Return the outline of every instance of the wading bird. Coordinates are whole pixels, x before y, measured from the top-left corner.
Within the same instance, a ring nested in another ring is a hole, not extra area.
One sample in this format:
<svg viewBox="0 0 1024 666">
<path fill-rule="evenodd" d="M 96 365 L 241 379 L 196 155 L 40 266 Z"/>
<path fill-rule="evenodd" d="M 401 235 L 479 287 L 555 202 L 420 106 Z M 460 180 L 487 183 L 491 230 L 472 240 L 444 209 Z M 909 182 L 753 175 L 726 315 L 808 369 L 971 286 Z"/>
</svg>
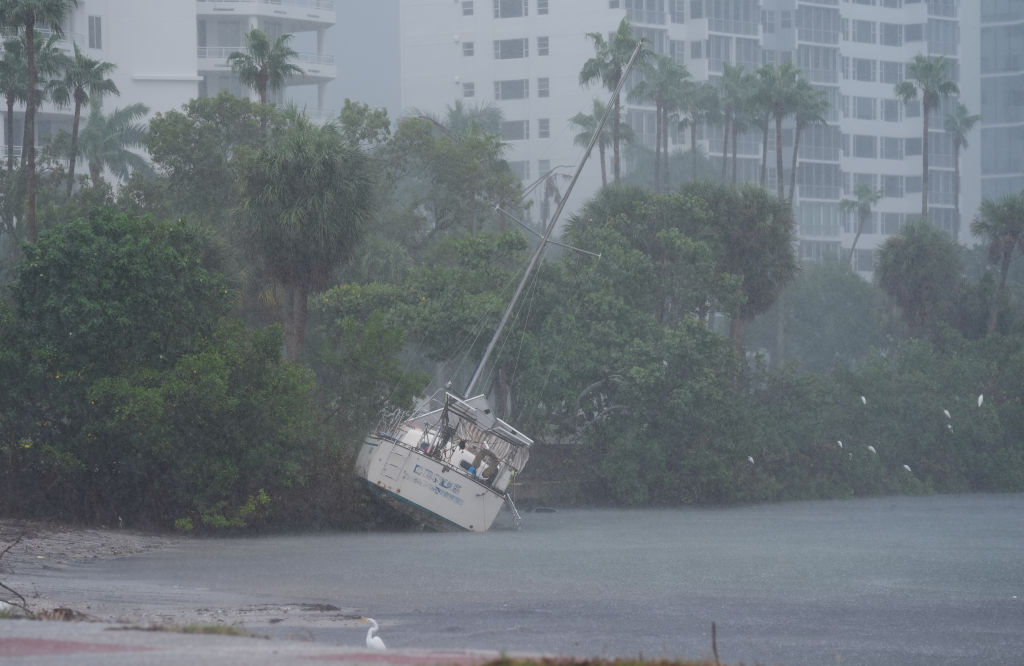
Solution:
<svg viewBox="0 0 1024 666">
<path fill-rule="evenodd" d="M 379 630 L 377 622 L 372 618 L 366 618 L 362 621 L 368 622 L 372 625 L 368 630 L 366 636 L 366 646 L 371 649 L 382 650 L 387 649 L 382 639 L 378 636 L 373 635 Z"/>
</svg>

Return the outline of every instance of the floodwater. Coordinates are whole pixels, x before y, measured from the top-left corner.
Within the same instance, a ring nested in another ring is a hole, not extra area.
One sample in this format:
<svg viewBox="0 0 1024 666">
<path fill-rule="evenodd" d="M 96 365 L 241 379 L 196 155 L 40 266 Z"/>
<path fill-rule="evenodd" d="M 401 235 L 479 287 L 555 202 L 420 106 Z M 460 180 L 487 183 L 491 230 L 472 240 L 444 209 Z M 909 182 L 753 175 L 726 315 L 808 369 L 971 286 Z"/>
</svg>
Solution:
<svg viewBox="0 0 1024 666">
<path fill-rule="evenodd" d="M 331 533 L 190 541 L 172 549 L 79 567 L 92 581 L 135 582 L 144 590 L 193 588 L 253 602 L 328 602 L 377 619 L 388 647 L 471 648 L 553 653 L 578 656 L 713 659 L 711 629 L 715 622 L 719 659 L 724 663 L 803 665 L 1024 665 L 1024 495 L 1014 494 L 805 502 L 726 508 L 688 508 L 673 510 L 570 510 L 525 514 L 523 530 L 498 527 L 487 533 Z M 358 646 L 363 637 L 348 627 L 314 629 L 317 640 Z"/>
</svg>

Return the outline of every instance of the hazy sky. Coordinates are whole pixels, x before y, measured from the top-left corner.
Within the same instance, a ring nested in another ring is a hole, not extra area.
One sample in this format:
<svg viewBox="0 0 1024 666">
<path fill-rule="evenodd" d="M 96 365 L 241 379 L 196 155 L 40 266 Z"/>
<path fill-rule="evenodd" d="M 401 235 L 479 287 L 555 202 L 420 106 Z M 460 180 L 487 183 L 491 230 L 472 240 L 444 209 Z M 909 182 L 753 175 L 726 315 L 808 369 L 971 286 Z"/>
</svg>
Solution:
<svg viewBox="0 0 1024 666">
<path fill-rule="evenodd" d="M 334 111 L 340 110 L 346 98 L 365 103 L 375 108 L 384 106 L 393 120 L 396 116 L 400 105 L 398 35 L 399 0 L 335 0 L 337 22 L 327 33 L 327 52 L 334 55 L 338 77 L 328 86 L 325 108 Z"/>
</svg>

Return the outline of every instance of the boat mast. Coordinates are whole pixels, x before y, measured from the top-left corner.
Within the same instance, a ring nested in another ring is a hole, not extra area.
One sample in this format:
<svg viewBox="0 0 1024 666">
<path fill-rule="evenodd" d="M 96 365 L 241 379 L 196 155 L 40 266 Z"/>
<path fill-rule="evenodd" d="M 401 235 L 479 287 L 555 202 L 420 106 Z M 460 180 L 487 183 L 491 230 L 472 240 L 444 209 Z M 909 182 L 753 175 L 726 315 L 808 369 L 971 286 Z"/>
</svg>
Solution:
<svg viewBox="0 0 1024 666">
<path fill-rule="evenodd" d="M 613 102 L 623 87 L 627 77 L 637 58 L 643 45 L 643 40 L 639 40 L 618 81 L 603 115 L 594 132 L 571 180 L 552 217 L 538 246 L 534 252 L 521 280 L 516 289 L 497 327 L 464 392 L 466 398 L 472 397 L 472 392 L 481 376 L 485 366 L 532 272 L 539 261 L 553 232 L 558 219 L 591 153 L 599 138 L 605 124 L 613 109 Z"/>
</svg>

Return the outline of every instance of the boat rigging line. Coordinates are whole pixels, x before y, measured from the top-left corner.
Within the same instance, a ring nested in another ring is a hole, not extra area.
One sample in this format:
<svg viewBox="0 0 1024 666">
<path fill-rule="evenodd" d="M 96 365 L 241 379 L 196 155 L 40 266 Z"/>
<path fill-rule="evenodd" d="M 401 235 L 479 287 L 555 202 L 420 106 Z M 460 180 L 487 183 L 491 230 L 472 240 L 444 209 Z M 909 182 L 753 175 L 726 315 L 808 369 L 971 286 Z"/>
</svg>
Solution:
<svg viewBox="0 0 1024 666">
<path fill-rule="evenodd" d="M 561 199 L 545 230 L 540 242 L 533 254 L 521 280 L 467 386 L 463 395 L 469 397 L 473 395 L 473 391 L 494 348 L 531 274 L 539 261 L 554 230 L 555 226 L 584 167 L 613 109 L 613 104 L 609 103 L 589 142 L 564 195 Z M 636 46 L 621 74 L 610 99 L 614 100 L 619 95 L 632 68 L 643 46 L 643 40 L 639 40 Z"/>
</svg>

